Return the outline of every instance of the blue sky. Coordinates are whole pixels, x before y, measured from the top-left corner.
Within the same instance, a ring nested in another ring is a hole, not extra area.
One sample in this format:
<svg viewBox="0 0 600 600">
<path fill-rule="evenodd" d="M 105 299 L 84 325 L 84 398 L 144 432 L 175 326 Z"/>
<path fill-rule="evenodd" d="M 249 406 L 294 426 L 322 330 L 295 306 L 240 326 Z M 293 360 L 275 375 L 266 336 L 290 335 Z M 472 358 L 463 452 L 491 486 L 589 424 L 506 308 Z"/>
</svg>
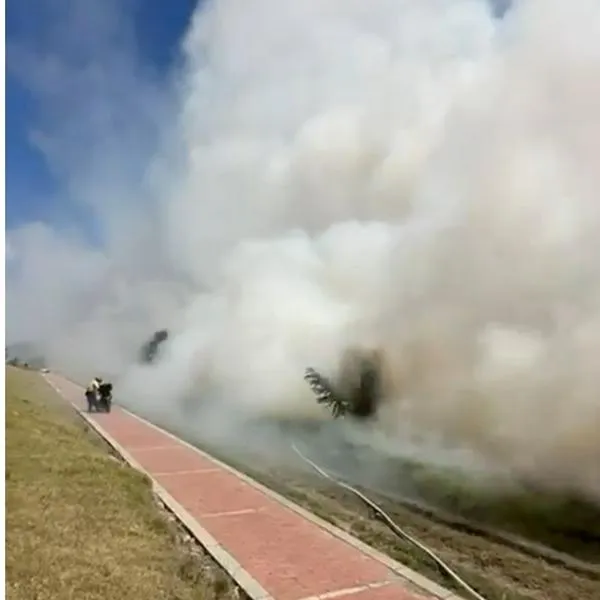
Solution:
<svg viewBox="0 0 600 600">
<path fill-rule="evenodd" d="M 91 64 L 99 58 L 97 54 L 105 40 L 97 41 L 87 30 L 75 44 L 61 34 L 63 27 L 70 28 L 73 19 L 82 18 L 72 14 L 79 8 L 89 6 L 92 15 L 99 5 L 110 6 L 111 0 L 101 3 L 95 0 L 8 0 L 6 11 L 7 61 L 6 90 L 6 225 L 9 230 L 31 220 L 53 220 L 59 210 L 64 182 L 35 142 L 35 131 L 44 131 L 44 125 L 51 116 L 47 109 L 47 90 L 40 89 L 38 71 L 41 62 L 54 55 L 63 63 L 77 64 L 79 58 L 87 58 Z M 139 67 L 150 71 L 159 79 L 165 75 L 178 56 L 178 45 L 196 4 L 196 0 L 121 0 L 113 17 L 120 22 L 109 26 L 119 30 L 126 39 L 119 42 L 132 46 Z M 99 37 L 103 36 L 107 28 L 104 22 L 98 27 Z M 87 22 L 84 27 L 93 31 L 94 22 Z"/>
</svg>

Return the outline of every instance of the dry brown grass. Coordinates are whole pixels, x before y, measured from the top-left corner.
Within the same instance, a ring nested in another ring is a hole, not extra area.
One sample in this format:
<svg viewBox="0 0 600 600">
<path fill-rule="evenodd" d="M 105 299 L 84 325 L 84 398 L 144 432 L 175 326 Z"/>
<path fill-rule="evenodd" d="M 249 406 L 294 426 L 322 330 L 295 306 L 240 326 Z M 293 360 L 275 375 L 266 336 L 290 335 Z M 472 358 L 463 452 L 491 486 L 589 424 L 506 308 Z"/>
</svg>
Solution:
<svg viewBox="0 0 600 600">
<path fill-rule="evenodd" d="M 403 529 L 423 542 L 445 561 L 488 600 L 598 600 L 600 596 L 600 580 L 597 575 L 591 576 L 578 573 L 500 542 L 431 519 L 380 495 L 367 490 L 367 495 L 378 502 Z M 283 468 L 268 467 L 262 468 L 258 456 L 250 468 L 250 460 L 221 455 L 214 449 L 198 443 L 204 449 L 265 485 L 407 566 L 466 598 L 471 597 L 451 579 L 445 575 L 427 555 L 407 541 L 399 538 L 383 523 L 375 518 L 354 495 L 322 479 Z"/>
<path fill-rule="evenodd" d="M 143 476 L 111 457 L 102 442 L 91 435 L 37 374 L 7 367 L 6 375 L 6 595 L 11 600 L 42 600 L 49 599 L 104 600 L 112 598 L 188 600 L 238 597 L 237 590 L 216 564 L 200 550 L 182 542 L 181 532 L 155 502 L 149 483 Z"/>
</svg>

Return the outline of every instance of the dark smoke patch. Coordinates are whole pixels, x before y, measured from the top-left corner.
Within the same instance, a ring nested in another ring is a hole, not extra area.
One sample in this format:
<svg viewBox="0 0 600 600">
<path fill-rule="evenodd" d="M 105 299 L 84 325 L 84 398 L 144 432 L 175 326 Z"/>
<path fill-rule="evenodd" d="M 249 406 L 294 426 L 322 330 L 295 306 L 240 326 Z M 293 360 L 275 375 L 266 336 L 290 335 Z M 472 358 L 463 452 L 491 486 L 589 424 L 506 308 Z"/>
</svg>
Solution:
<svg viewBox="0 0 600 600">
<path fill-rule="evenodd" d="M 151 364 L 156 360 L 158 353 L 161 344 L 165 342 L 169 337 L 168 330 L 164 329 L 155 332 L 150 340 L 147 341 L 142 347 L 140 353 L 140 359 L 142 363 Z"/>
</svg>

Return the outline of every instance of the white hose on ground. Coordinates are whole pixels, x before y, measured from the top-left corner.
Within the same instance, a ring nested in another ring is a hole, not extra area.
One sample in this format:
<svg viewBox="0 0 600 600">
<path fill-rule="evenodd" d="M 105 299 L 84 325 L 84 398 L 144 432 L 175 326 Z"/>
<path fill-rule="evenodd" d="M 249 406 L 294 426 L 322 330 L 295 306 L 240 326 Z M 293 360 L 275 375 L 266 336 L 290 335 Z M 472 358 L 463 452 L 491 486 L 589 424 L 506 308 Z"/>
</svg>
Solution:
<svg viewBox="0 0 600 600">
<path fill-rule="evenodd" d="M 358 490 L 345 482 L 334 477 L 325 470 L 303 454 L 298 448 L 295 442 L 291 442 L 292 449 L 302 460 L 313 468 L 320 475 L 352 493 L 358 497 L 376 512 L 396 534 L 410 542 L 431 558 L 436 564 L 470 594 L 478 600 L 488 600 L 475 590 L 446 563 L 427 546 L 397 525 L 387 513 L 374 502 Z"/>
</svg>

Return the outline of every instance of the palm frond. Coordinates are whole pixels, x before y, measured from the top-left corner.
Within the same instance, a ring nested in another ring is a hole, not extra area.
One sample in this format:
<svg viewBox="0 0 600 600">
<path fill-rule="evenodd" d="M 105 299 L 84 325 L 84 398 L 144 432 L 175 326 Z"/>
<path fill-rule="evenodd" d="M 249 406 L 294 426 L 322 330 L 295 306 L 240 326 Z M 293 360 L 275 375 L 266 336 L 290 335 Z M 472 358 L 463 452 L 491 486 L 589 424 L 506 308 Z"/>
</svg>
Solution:
<svg viewBox="0 0 600 600">
<path fill-rule="evenodd" d="M 334 391 L 330 381 L 310 366 L 305 371 L 304 379 L 308 384 L 315 395 L 317 399 L 317 403 L 326 405 L 331 411 L 333 417 L 336 418 L 342 417 L 348 412 L 349 408 L 348 402 L 339 397 Z"/>
</svg>

